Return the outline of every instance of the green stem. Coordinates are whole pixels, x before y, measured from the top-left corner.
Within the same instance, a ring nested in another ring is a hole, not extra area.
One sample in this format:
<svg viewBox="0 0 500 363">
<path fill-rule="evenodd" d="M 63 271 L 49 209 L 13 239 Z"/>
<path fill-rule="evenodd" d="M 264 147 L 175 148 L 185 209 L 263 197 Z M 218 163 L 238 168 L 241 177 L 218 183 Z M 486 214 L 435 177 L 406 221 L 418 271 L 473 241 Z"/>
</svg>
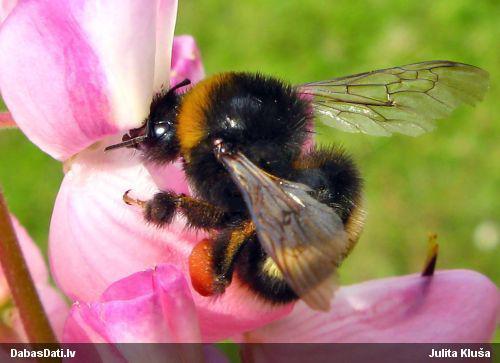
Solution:
<svg viewBox="0 0 500 363">
<path fill-rule="evenodd" d="M 3 194 L 0 189 L 0 262 L 14 302 L 19 312 L 26 333 L 30 342 L 35 343 L 58 343 L 42 305 L 21 250 L 12 223 L 10 216 Z"/>
</svg>

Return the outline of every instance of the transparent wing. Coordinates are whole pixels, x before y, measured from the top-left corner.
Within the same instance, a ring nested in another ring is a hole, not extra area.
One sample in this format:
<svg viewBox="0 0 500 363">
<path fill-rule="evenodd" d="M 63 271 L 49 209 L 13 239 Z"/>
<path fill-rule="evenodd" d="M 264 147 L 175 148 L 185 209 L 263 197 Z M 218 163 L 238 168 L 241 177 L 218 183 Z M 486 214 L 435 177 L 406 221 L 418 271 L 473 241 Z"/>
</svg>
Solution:
<svg viewBox="0 0 500 363">
<path fill-rule="evenodd" d="M 312 308 L 318 310 L 329 310 L 330 304 L 335 287 L 334 278 L 337 267 L 345 256 L 348 248 L 348 238 L 340 218 L 332 209 L 314 199 L 308 194 L 309 186 L 276 178 L 264 172 L 252 163 L 242 153 L 235 156 L 224 157 L 223 162 L 239 187 L 251 214 L 262 247 L 275 262 L 289 285 L 299 297 Z"/>
<path fill-rule="evenodd" d="M 429 61 L 353 75 L 325 81 L 297 85 L 299 93 L 312 97 L 312 104 L 316 118 L 325 125 L 349 132 L 360 132 L 380 136 L 388 136 L 395 132 L 415 136 L 434 129 L 433 120 L 443 118 L 448 115 L 461 103 L 473 105 L 482 99 L 488 87 L 488 72 L 474 66 L 450 61 Z"/>
</svg>

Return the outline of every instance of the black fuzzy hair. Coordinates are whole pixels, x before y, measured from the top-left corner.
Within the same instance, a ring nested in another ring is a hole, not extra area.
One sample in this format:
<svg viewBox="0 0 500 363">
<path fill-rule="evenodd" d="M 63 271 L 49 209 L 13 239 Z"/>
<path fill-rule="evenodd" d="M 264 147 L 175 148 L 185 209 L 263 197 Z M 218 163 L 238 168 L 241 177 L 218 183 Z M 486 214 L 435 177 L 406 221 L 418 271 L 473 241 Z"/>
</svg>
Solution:
<svg viewBox="0 0 500 363">
<path fill-rule="evenodd" d="M 232 145 L 247 156 L 253 163 L 277 177 L 285 177 L 289 171 L 292 163 L 299 155 L 308 134 L 307 128 L 310 117 L 308 101 L 301 99 L 293 87 L 275 78 L 251 73 L 230 73 L 224 80 L 216 85 L 207 96 L 207 101 L 204 110 L 204 122 L 207 131 L 204 139 L 191 151 L 189 160 L 185 164 L 185 171 L 192 185 L 200 197 L 235 212 L 245 212 L 246 207 L 239 191 L 229 175 L 213 153 L 213 140 L 222 139 L 227 144 Z"/>
</svg>

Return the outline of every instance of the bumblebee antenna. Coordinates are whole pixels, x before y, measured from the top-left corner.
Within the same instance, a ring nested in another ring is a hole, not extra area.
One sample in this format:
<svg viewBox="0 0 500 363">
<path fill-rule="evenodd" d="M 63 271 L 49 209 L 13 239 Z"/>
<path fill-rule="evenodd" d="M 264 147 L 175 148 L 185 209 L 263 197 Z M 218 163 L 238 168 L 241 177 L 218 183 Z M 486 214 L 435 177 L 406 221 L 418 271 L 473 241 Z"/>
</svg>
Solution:
<svg viewBox="0 0 500 363">
<path fill-rule="evenodd" d="M 124 147 L 132 147 L 136 146 L 145 140 L 147 137 L 146 135 L 142 135 L 134 138 L 129 139 L 117 144 L 111 145 L 105 148 L 104 151 L 108 151 Z"/>
<path fill-rule="evenodd" d="M 170 87 L 169 92 L 173 92 L 180 88 L 184 87 L 191 84 L 191 81 L 187 78 L 182 81 L 178 83 L 171 88 Z"/>
</svg>

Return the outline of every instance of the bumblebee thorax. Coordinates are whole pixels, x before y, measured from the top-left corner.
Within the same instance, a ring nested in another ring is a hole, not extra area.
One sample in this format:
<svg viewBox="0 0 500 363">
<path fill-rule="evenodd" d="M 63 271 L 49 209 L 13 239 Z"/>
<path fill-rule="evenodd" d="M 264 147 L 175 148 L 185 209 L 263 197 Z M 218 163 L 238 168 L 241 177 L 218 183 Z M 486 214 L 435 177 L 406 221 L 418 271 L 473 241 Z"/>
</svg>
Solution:
<svg viewBox="0 0 500 363">
<path fill-rule="evenodd" d="M 203 140 L 207 134 L 208 130 L 206 115 L 212 106 L 214 101 L 213 96 L 215 90 L 229 82 L 232 77 L 232 73 L 222 73 L 210 77 L 203 80 L 197 84 L 183 97 L 178 118 L 177 133 L 181 149 L 181 154 L 184 156 L 189 155 L 191 150 Z"/>
<path fill-rule="evenodd" d="M 291 86 L 274 78 L 250 73 L 224 73 L 210 77 L 194 86 L 182 99 L 178 119 L 177 134 L 186 173 L 192 185 L 202 197 L 215 203 L 221 202 L 231 209 L 245 209 L 239 193 L 229 175 L 214 154 L 214 146 L 221 141 L 235 151 L 243 153 L 256 165 L 274 175 L 283 177 L 289 172 L 291 163 L 301 151 L 306 135 L 306 127 L 308 120 L 308 102 L 301 99 Z"/>
</svg>

